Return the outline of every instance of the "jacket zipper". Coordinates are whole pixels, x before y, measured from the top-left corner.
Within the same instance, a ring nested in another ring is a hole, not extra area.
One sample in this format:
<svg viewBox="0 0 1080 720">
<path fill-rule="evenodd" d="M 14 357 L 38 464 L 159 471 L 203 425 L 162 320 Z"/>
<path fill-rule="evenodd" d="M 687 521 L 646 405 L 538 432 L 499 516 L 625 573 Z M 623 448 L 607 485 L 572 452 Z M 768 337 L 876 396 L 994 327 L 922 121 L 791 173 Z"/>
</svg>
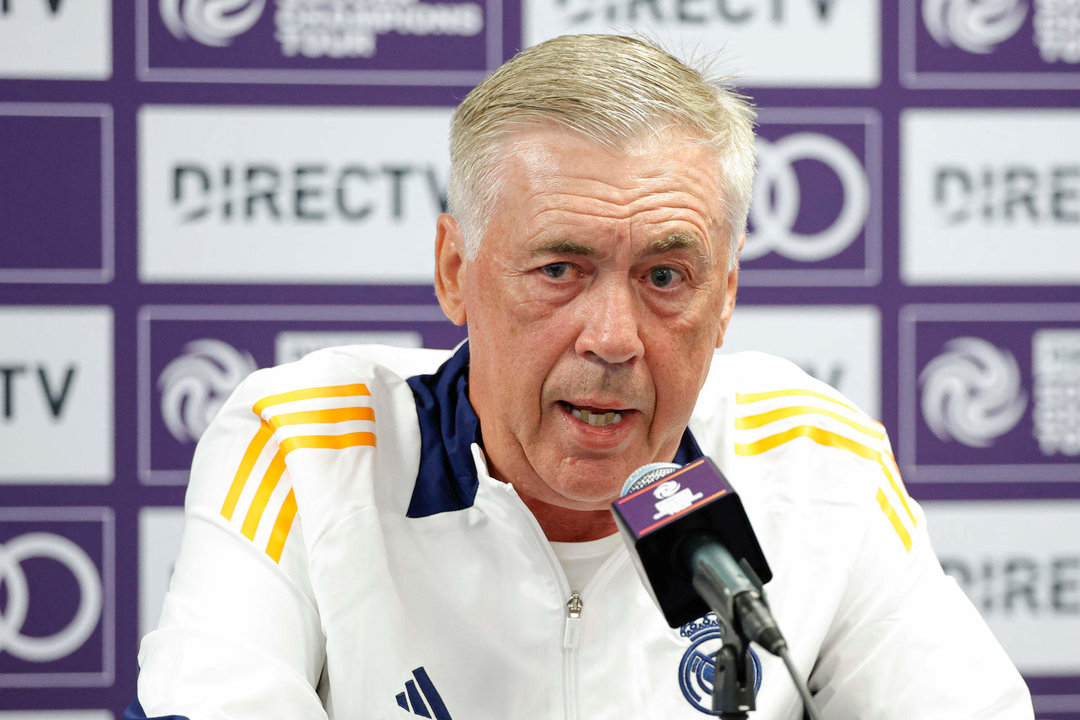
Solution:
<svg viewBox="0 0 1080 720">
<path fill-rule="evenodd" d="M 584 605 L 583 595 L 590 595 L 595 587 L 603 584 L 617 563 L 614 557 L 609 557 L 601 566 L 580 592 L 571 589 L 564 570 L 535 518 L 521 499 L 509 484 L 505 487 L 539 542 L 542 551 L 557 580 L 562 592 L 570 594 L 566 606 L 563 644 L 564 666 L 564 717 L 568 720 L 578 720 L 577 688 L 578 680 L 577 665 L 581 631 L 580 630 Z"/>
<path fill-rule="evenodd" d="M 578 693 L 577 684 L 578 675 L 577 670 L 581 617 L 584 604 L 579 592 L 573 591 L 566 604 L 567 612 L 564 634 L 564 677 L 565 717 L 569 720 L 577 720 L 577 697 Z"/>
<path fill-rule="evenodd" d="M 578 647 L 580 632 L 580 620 L 583 607 L 583 601 L 579 592 L 572 592 L 567 604 L 567 618 L 564 636 L 564 649 L 575 649 Z"/>
</svg>

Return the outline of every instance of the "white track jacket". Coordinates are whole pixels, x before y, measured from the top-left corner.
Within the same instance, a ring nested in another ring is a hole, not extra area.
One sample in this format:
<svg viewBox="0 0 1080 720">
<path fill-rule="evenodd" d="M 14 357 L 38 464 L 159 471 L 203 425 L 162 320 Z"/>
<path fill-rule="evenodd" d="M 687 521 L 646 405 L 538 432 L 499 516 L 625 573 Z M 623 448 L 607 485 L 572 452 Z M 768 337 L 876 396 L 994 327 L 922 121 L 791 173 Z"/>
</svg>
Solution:
<svg viewBox="0 0 1080 720">
<path fill-rule="evenodd" d="M 298 362 L 254 373 L 236 390 L 198 445 L 187 495 L 185 535 L 159 625 L 141 644 L 138 695 L 125 718 L 158 717 L 303 720 L 344 719 L 530 720 L 698 719 L 708 715 L 719 630 L 711 617 L 672 630 L 637 577 L 626 547 L 616 550 L 584 588 L 571 588 L 543 532 L 512 486 L 489 476 L 476 416 L 466 398 L 468 345 L 455 352 L 352 346 L 317 352 Z M 675 462 L 686 463 L 703 453 L 716 462 L 739 493 L 774 574 L 765 593 L 825 718 L 833 720 L 1032 719 L 1026 686 L 970 603 L 941 569 L 930 547 L 921 510 L 905 491 L 883 429 L 835 391 L 782 360 L 757 353 L 716 356 Z M 757 720 L 799 720 L 802 705 L 781 661 L 757 649 Z"/>
</svg>

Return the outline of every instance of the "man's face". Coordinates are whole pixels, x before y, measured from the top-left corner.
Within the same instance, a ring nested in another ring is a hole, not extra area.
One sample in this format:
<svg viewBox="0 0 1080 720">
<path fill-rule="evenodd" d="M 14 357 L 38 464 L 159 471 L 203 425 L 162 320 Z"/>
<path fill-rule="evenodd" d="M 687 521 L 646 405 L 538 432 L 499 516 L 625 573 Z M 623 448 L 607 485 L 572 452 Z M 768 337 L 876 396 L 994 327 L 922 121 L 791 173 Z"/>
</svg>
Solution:
<svg viewBox="0 0 1080 720">
<path fill-rule="evenodd" d="M 720 345 L 734 302 L 737 272 L 728 270 L 728 230 L 720 215 L 718 165 L 710 152 L 675 133 L 619 153 L 559 130 L 539 126 L 516 136 L 505 161 L 502 186 L 477 257 L 466 262 L 458 225 L 447 215 L 440 219 L 436 286 L 443 307 L 454 322 L 467 322 L 470 343 L 469 398 L 480 419 L 486 454 L 496 477 L 512 483 L 523 498 L 570 510 L 602 510 L 615 498 L 628 475 L 642 464 L 673 459 L 708 369 L 713 349 Z"/>
</svg>

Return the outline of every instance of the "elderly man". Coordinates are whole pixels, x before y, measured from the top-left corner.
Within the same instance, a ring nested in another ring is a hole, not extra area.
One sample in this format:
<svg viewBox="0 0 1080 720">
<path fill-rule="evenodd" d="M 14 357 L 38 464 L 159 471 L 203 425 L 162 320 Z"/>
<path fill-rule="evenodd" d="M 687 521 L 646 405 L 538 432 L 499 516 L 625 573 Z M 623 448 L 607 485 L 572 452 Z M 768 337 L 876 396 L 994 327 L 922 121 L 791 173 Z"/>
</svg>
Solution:
<svg viewBox="0 0 1080 720">
<path fill-rule="evenodd" d="M 452 352 L 352 346 L 319 352 L 293 364 L 258 372 L 238 389 L 198 446 L 187 501 L 187 529 L 159 628 L 143 640 L 138 698 L 125 717 L 254 718 L 697 718 L 710 711 L 711 661 L 721 631 L 712 617 L 668 629 L 621 545 L 609 508 L 629 473 L 646 463 L 712 457 L 738 488 L 775 575 L 766 589 L 795 661 L 827 718 L 1032 718 L 1030 700 L 1022 681 L 971 606 L 942 572 L 929 546 L 920 508 L 906 495 L 881 426 L 788 363 L 764 355 L 716 356 L 732 313 L 753 171 L 752 111 L 743 100 L 645 42 L 612 36 L 576 36 L 552 40 L 518 55 L 473 91 L 456 111 L 452 131 L 451 213 L 438 220 L 436 292 L 449 319 L 468 328 L 468 342 Z M 755 655 L 758 718 L 800 719 L 800 698 L 778 659 Z"/>
</svg>

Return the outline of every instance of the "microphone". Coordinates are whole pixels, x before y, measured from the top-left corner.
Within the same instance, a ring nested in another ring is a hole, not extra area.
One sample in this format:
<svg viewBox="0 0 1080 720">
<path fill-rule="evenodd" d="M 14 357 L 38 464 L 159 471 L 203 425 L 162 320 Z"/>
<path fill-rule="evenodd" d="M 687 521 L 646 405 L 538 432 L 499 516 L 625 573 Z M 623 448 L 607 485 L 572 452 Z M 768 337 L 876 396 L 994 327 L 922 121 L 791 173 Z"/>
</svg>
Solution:
<svg viewBox="0 0 1080 720">
<path fill-rule="evenodd" d="M 619 499 L 612 504 L 612 512 L 630 550 L 639 574 L 671 627 L 677 627 L 715 610 L 737 624 L 746 637 L 778 656 L 787 646 L 762 596 L 762 584 L 773 577 L 739 497 L 710 458 L 703 458 L 684 467 L 670 463 L 655 463 L 638 468 L 626 481 Z"/>
</svg>

